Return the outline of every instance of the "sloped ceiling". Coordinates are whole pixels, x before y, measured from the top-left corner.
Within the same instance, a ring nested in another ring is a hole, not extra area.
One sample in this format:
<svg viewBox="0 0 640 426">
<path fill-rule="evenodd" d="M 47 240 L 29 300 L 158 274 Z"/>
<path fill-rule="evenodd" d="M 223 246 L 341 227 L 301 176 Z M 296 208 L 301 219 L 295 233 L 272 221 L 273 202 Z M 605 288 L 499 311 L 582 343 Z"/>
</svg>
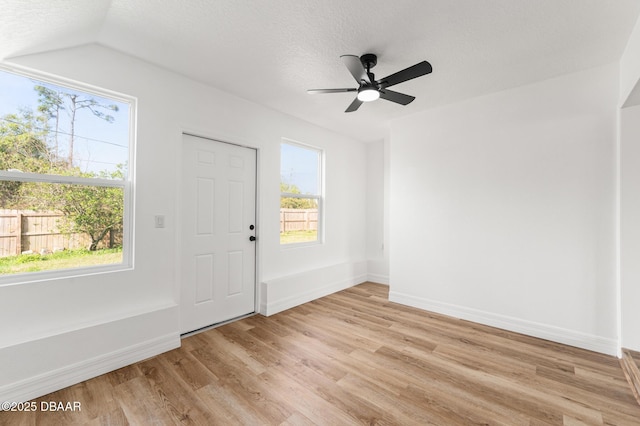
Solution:
<svg viewBox="0 0 640 426">
<path fill-rule="evenodd" d="M 2 0 L 0 10 L 0 59 L 89 43 L 99 43 L 193 78 L 241 97 L 364 141 L 381 140 L 390 119 L 429 108 L 617 61 L 620 57 L 640 11 L 640 0 L 396 0 L 392 2 L 376 0 L 188 0 Z M 353 98 L 353 94 L 307 95 L 306 89 L 357 86 L 339 58 L 344 54 L 361 55 L 368 52 L 378 54 L 378 64 L 374 71 L 378 78 L 427 59 L 435 68 L 432 74 L 395 86 L 394 90 L 417 96 L 416 100 L 406 108 L 383 100 L 363 105 L 357 112 L 347 114 L 343 112 Z"/>
</svg>

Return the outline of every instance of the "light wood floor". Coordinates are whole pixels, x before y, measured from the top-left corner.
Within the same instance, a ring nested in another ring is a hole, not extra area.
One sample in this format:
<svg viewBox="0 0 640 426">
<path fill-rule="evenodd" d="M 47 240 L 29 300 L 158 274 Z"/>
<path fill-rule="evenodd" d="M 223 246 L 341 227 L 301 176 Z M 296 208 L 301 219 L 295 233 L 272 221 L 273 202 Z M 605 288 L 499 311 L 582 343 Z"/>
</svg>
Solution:
<svg viewBox="0 0 640 426">
<path fill-rule="evenodd" d="M 622 351 L 622 358 L 620 361 L 625 376 L 638 403 L 640 404 L 640 352 L 638 352 L 623 348 Z"/>
<path fill-rule="evenodd" d="M 438 425 L 502 424 L 507 425 L 640 425 L 640 411 L 621 370 L 619 359 L 430 313 L 388 302 L 386 286 L 367 283 L 269 317 L 254 316 L 183 339 L 181 348 L 43 397 L 37 401 L 80 401 L 83 407 L 81 413 L 0 413 L 0 424 L 15 425 L 129 424 L 274 425 L 349 425 L 353 424 Z"/>
<path fill-rule="evenodd" d="M 630 350 L 626 349 L 627 353 L 629 354 L 636 364 L 637 367 L 640 368 L 640 352 Z"/>
</svg>

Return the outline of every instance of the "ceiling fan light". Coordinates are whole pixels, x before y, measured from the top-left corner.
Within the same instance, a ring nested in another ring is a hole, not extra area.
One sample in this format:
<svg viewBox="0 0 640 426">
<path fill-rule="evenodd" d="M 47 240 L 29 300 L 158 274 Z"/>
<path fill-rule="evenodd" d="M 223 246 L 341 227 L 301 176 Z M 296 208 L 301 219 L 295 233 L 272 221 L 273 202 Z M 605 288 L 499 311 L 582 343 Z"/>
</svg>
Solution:
<svg viewBox="0 0 640 426">
<path fill-rule="evenodd" d="M 379 98 L 380 97 L 380 93 L 375 88 L 369 87 L 367 88 L 363 88 L 359 90 L 357 96 L 358 100 L 362 101 L 363 102 L 368 102 L 373 101 Z"/>
</svg>

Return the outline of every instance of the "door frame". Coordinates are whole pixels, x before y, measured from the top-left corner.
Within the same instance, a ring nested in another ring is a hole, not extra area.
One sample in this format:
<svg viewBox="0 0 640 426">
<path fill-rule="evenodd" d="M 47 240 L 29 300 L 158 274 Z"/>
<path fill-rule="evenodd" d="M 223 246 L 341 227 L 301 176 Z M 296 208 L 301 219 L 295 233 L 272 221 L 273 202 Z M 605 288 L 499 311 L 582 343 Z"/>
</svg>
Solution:
<svg viewBox="0 0 640 426">
<path fill-rule="evenodd" d="M 176 207 L 175 216 L 177 220 L 175 224 L 176 244 L 176 249 L 174 257 L 176 263 L 175 274 L 174 296 L 178 309 L 178 328 L 181 329 L 182 314 L 181 307 L 182 276 L 183 266 L 180 254 L 180 248 L 183 242 L 183 236 L 179 229 L 183 219 L 180 206 L 183 202 L 181 191 L 183 183 L 183 139 L 185 135 L 204 139 L 214 142 L 222 143 L 255 150 L 256 154 L 255 193 L 255 219 L 256 229 L 254 277 L 254 308 L 253 312 L 242 316 L 208 326 L 189 332 L 181 334 L 181 338 L 223 325 L 232 321 L 260 313 L 260 259 L 261 243 L 260 232 L 262 224 L 260 209 L 260 192 L 261 148 L 237 136 L 221 135 L 213 135 L 209 132 L 182 127 L 177 136 L 178 144 L 178 176 L 176 188 Z"/>
</svg>

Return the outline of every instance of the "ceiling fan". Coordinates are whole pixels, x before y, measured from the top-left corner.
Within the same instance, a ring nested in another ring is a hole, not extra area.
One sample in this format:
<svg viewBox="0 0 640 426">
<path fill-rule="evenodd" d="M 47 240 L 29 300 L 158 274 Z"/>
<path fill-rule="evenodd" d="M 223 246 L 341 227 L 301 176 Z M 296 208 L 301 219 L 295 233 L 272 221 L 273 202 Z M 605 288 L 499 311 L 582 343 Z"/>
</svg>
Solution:
<svg viewBox="0 0 640 426">
<path fill-rule="evenodd" d="M 377 63 L 377 55 L 368 53 L 360 57 L 353 55 L 342 55 L 341 59 L 358 84 L 358 88 L 322 89 L 318 89 L 306 90 L 310 94 L 357 92 L 357 96 L 344 112 L 352 112 L 357 110 L 363 102 L 373 101 L 380 98 L 397 103 L 402 105 L 406 105 L 413 101 L 416 97 L 389 90 L 388 87 L 428 74 L 432 72 L 432 67 L 427 61 L 423 61 L 417 64 L 407 68 L 381 79 L 377 80 L 371 70 Z"/>
</svg>

